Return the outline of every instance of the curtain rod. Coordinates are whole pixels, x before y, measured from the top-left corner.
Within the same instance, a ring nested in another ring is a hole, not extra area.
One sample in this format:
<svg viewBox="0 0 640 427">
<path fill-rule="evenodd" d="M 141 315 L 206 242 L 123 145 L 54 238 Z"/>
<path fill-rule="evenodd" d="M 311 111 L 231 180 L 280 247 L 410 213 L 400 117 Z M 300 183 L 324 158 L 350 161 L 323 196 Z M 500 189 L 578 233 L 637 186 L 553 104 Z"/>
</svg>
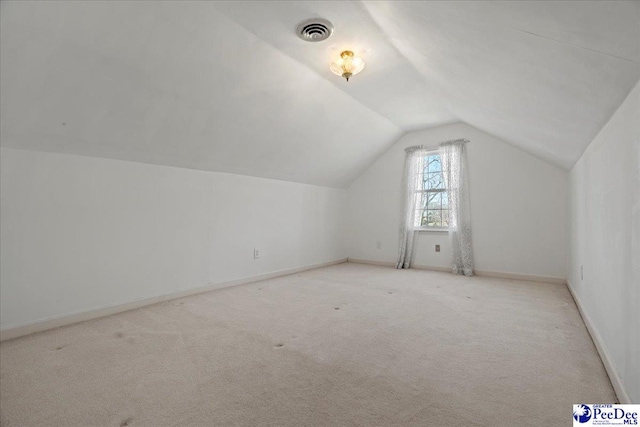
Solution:
<svg viewBox="0 0 640 427">
<path fill-rule="evenodd" d="M 470 140 L 464 138 L 460 138 L 458 139 L 450 140 L 442 142 L 435 147 L 432 147 L 434 146 L 429 147 L 422 145 L 416 145 L 405 148 L 405 152 L 414 151 L 423 149 L 430 150 L 434 150 L 438 149 L 441 145 L 460 142 L 467 143 L 471 142 L 470 141 Z"/>
<path fill-rule="evenodd" d="M 452 140 L 445 141 L 440 143 L 440 145 L 451 143 L 455 143 L 459 142 L 468 143 L 471 141 L 469 140 L 464 138 L 461 138 Z"/>
</svg>

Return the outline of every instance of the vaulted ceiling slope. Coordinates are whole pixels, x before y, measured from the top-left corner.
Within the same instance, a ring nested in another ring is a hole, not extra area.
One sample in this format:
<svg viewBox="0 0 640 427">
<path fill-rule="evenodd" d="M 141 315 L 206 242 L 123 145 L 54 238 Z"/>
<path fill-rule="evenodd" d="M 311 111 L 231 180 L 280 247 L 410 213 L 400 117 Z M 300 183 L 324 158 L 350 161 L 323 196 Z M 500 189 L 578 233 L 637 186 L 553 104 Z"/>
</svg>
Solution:
<svg viewBox="0 0 640 427">
<path fill-rule="evenodd" d="M 95 156 L 234 173 L 344 188 L 404 132 L 461 120 L 567 169 L 571 166 L 640 78 L 640 1 L 531 2 L 399 2 L 395 1 L 335 2 L 133 2 L 5 2 L 0 3 L 0 136 L 3 146 Z M 354 50 L 368 62 L 363 72 L 348 83 L 329 72 L 328 65 L 345 47 Z M 332 20 L 336 29 L 332 38 L 320 43 L 307 43 L 294 36 L 295 25 L 311 16 Z"/>
<path fill-rule="evenodd" d="M 0 41 L 1 138 L 3 146 L 110 158 L 256 176 L 342 188 L 403 133 L 387 118 L 356 101 L 346 91 L 218 12 L 216 2 L 133 1 L 46 1 L 38 2 L 1 2 Z M 297 40 L 292 28 L 287 29 L 288 37 Z"/>
</svg>

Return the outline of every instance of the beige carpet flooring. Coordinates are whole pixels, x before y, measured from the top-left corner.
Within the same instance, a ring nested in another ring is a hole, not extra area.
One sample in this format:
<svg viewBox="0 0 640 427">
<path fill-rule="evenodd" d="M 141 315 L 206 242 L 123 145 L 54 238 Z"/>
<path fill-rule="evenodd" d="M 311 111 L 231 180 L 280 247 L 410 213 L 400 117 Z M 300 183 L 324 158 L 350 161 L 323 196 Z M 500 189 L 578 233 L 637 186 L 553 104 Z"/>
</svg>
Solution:
<svg viewBox="0 0 640 427">
<path fill-rule="evenodd" d="M 477 277 L 467 278 L 437 272 L 406 270 L 347 263 L 280 278 L 205 293 L 8 341 L 0 345 L 0 418 L 2 426 L 457 426 L 567 426 L 572 422 L 572 403 L 614 403 L 615 393 L 566 286 Z"/>
</svg>

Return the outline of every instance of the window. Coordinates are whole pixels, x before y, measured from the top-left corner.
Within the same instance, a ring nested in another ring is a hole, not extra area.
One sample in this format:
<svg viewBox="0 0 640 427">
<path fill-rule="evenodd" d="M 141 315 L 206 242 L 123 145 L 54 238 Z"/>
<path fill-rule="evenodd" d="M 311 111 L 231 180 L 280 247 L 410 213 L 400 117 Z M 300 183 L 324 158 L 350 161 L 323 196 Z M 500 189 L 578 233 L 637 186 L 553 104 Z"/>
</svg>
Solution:
<svg viewBox="0 0 640 427">
<path fill-rule="evenodd" d="M 427 229 L 432 229 L 447 228 L 449 224 L 449 203 L 445 177 L 446 172 L 443 167 L 441 157 L 438 151 L 430 151 L 425 156 L 420 158 L 417 170 L 418 189 L 415 194 L 415 213 L 414 226 L 418 228 Z"/>
</svg>

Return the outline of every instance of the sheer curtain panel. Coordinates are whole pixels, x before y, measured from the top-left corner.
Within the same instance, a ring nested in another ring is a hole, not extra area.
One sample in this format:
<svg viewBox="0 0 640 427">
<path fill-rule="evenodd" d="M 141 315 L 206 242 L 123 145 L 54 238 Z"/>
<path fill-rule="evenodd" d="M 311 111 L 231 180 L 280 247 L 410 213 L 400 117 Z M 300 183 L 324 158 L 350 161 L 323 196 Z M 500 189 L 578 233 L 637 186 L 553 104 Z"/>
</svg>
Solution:
<svg viewBox="0 0 640 427">
<path fill-rule="evenodd" d="M 473 276 L 473 262 L 472 239 L 470 204 L 467 161 L 466 146 L 467 140 L 462 139 L 441 143 L 441 156 L 443 167 L 446 172 L 445 179 L 450 203 L 449 233 L 452 257 L 452 273 Z"/>
<path fill-rule="evenodd" d="M 424 160 L 427 150 L 422 146 L 413 146 L 405 149 L 405 164 L 401 191 L 402 199 L 402 204 L 399 234 L 399 250 L 396 268 L 399 269 L 411 267 L 416 230 L 416 216 L 415 195 L 417 191 L 423 190 L 424 183 L 421 177 L 420 173 L 424 167 Z"/>
</svg>

